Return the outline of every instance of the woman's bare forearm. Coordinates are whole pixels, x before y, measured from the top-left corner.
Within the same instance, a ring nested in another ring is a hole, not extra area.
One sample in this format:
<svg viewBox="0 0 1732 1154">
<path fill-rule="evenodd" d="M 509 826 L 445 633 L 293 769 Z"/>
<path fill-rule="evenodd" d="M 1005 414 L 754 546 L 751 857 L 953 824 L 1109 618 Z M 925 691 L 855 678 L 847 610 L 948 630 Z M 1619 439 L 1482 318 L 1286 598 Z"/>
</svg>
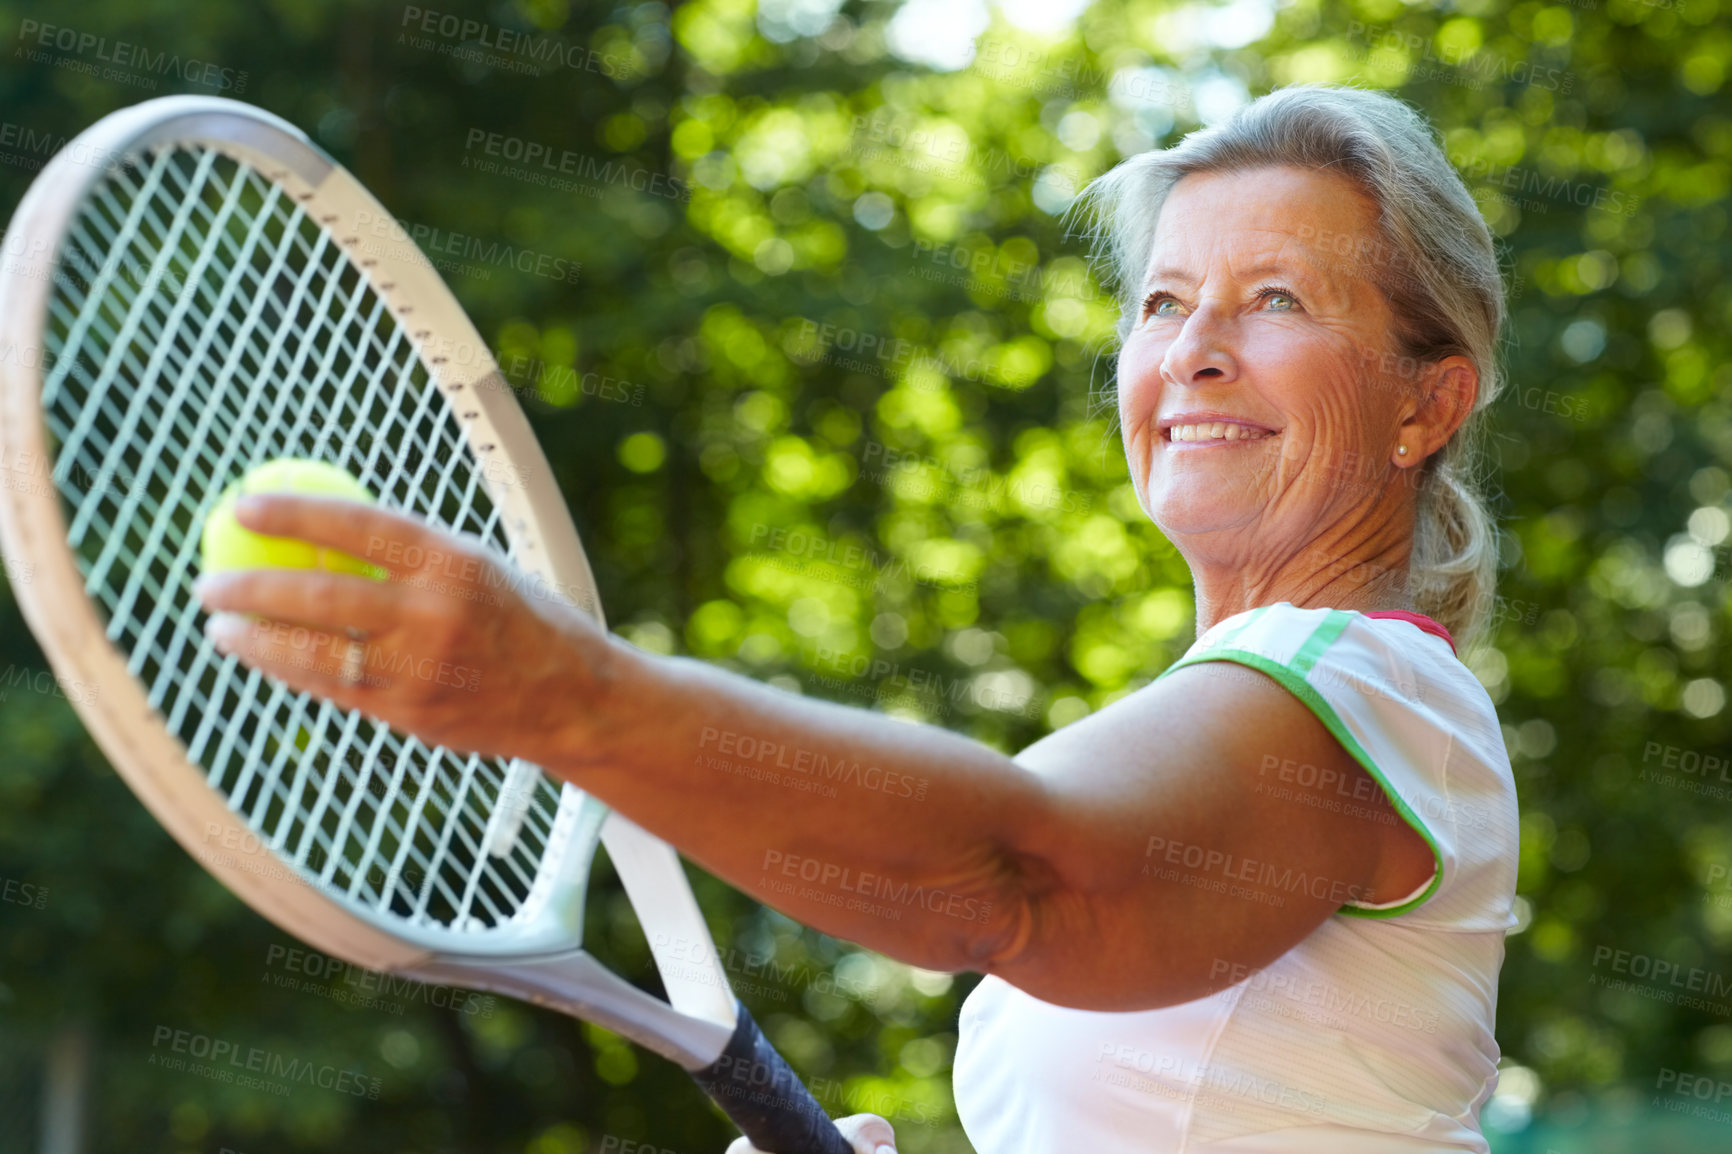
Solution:
<svg viewBox="0 0 1732 1154">
<path fill-rule="evenodd" d="M 1014 854 L 1015 834 L 1043 804 L 1040 780 L 1003 754 L 948 730 L 791 694 L 692 659 L 657 657 L 610 637 L 598 682 L 587 687 L 598 699 L 593 721 L 568 729 L 545 767 L 597 796 L 739 889 L 815 928 L 931 969 L 982 969 L 1022 945 L 1028 931 L 1027 888 L 1040 868 Z"/>
</svg>

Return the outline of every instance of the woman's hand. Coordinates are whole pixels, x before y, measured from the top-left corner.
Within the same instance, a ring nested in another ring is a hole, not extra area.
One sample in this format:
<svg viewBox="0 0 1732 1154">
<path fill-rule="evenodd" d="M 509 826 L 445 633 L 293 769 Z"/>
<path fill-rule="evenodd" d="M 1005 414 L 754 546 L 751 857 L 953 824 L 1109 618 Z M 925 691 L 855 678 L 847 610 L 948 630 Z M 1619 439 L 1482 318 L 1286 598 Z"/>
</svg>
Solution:
<svg viewBox="0 0 1732 1154">
<path fill-rule="evenodd" d="M 843 1135 L 852 1145 L 855 1154 L 896 1154 L 895 1138 L 891 1125 L 886 1119 L 874 1114 L 860 1114 L 835 1120 L 836 1125 Z M 742 1136 L 728 1147 L 725 1154 L 779 1154 L 775 1152 L 760 1151 Z"/>
<path fill-rule="evenodd" d="M 486 755 L 522 757 L 540 764 L 570 741 L 599 707 L 613 643 L 591 617 L 559 596 L 586 596 L 586 591 L 556 590 L 528 578 L 476 538 L 448 533 L 415 517 L 369 505 L 331 498 L 268 494 L 243 498 L 235 511 L 244 527 L 271 536 L 293 537 L 344 551 L 390 572 L 390 581 L 320 570 L 261 569 L 202 576 L 194 588 L 211 616 L 205 631 L 219 650 L 292 686 L 378 719 L 429 744 Z"/>
</svg>

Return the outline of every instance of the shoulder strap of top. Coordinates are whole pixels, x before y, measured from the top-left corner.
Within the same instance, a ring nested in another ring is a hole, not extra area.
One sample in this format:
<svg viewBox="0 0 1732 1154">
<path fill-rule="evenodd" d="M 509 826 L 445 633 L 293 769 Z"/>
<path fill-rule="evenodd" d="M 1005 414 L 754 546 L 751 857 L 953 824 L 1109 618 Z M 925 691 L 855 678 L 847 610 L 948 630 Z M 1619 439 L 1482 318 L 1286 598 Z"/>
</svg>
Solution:
<svg viewBox="0 0 1732 1154">
<path fill-rule="evenodd" d="M 1392 618 L 1406 621 L 1445 640 L 1450 646 L 1453 652 L 1457 648 L 1448 630 L 1438 622 L 1427 615 L 1401 610 L 1387 610 L 1361 613 L 1364 617 L 1379 618 Z"/>
</svg>

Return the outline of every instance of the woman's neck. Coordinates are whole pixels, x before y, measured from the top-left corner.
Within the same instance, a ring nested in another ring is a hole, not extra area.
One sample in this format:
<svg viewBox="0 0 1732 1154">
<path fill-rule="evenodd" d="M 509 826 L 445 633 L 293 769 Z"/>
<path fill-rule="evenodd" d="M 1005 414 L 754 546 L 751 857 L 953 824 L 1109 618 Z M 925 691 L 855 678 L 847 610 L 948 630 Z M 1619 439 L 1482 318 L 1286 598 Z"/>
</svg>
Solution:
<svg viewBox="0 0 1732 1154">
<path fill-rule="evenodd" d="M 1409 586 L 1410 549 L 1404 545 L 1375 556 L 1306 564 L 1302 556 L 1276 573 L 1261 575 L 1242 569 L 1212 572 L 1205 566 L 1193 567 L 1198 636 L 1220 621 L 1259 606 L 1288 602 L 1299 608 L 1332 608 L 1371 612 L 1390 610 L 1417 611 Z"/>
</svg>

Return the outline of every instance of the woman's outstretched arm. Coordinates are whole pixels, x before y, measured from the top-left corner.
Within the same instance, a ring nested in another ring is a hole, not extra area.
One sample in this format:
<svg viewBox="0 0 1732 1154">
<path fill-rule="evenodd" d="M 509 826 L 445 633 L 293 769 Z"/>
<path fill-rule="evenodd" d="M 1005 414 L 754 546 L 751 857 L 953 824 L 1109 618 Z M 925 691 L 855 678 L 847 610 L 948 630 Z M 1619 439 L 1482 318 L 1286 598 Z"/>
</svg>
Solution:
<svg viewBox="0 0 1732 1154">
<path fill-rule="evenodd" d="M 1295 945 L 1345 901 L 1387 901 L 1416 887 L 1432 873 L 1430 850 L 1389 809 L 1380 790 L 1309 711 L 1271 678 L 1237 665 L 1188 666 L 1010 757 L 950 731 L 784 692 L 698 661 L 647 654 L 613 638 L 606 671 L 596 725 L 574 727 L 548 767 L 604 799 L 734 885 L 806 924 L 925 968 L 988 971 L 1054 1003 L 1097 1009 L 1147 1008 L 1193 998 L 1241 979 Z M 1373 820 L 1306 803 L 1301 791 L 1270 789 L 1283 765 L 1317 767 L 1327 798 L 1358 797 Z M 1268 884 L 1272 876 L 1307 878 L 1305 888 Z"/>
<path fill-rule="evenodd" d="M 1143 1009 L 1193 999 L 1277 958 L 1347 901 L 1396 898 L 1431 875 L 1425 844 L 1391 815 L 1377 788 L 1303 704 L 1261 672 L 1213 663 L 1185 667 L 1010 757 L 956 733 L 784 692 L 698 661 L 647 654 L 602 631 L 589 616 L 560 601 L 524 595 L 486 548 L 396 512 L 332 499 L 274 496 L 246 500 L 237 512 L 247 527 L 384 560 L 418 545 L 421 568 L 395 567 L 388 583 L 337 573 L 261 570 L 200 579 L 217 646 L 286 681 L 447 748 L 526 758 L 588 790 L 731 883 L 802 922 L 928 969 L 989 971 L 1050 1002 L 1090 1009 Z M 1302 764 L 1382 814 L 1358 818 L 1267 786 L 1271 766 Z M 353 684 L 338 674 L 349 628 L 366 631 L 367 669 L 391 671 Z M 1307 887 L 1267 887 L 1271 872 Z"/>
</svg>

